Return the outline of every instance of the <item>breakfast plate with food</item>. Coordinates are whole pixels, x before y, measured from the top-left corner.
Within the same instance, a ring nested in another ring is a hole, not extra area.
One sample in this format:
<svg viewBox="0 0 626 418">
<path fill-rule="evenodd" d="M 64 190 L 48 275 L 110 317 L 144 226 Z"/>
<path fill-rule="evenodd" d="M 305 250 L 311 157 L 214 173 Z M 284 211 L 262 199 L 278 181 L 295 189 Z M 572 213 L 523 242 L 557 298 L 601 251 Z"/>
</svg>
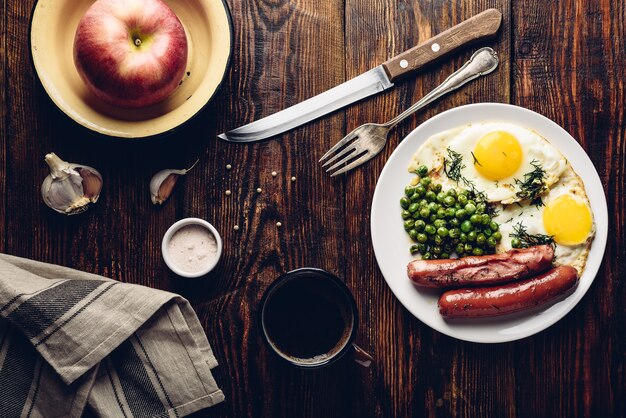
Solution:
<svg viewBox="0 0 626 418">
<path fill-rule="evenodd" d="M 428 120 L 409 134 L 399 145 L 387 162 L 379 178 L 372 203 L 371 222 L 373 247 L 380 270 L 395 296 L 418 319 L 444 334 L 467 341 L 491 343 L 517 340 L 540 332 L 562 318 L 579 302 L 591 285 L 600 267 L 606 245 L 608 224 L 607 205 L 601 181 L 589 157 L 574 138 L 554 122 L 530 110 L 508 104 L 482 103 L 454 108 Z"/>
</svg>

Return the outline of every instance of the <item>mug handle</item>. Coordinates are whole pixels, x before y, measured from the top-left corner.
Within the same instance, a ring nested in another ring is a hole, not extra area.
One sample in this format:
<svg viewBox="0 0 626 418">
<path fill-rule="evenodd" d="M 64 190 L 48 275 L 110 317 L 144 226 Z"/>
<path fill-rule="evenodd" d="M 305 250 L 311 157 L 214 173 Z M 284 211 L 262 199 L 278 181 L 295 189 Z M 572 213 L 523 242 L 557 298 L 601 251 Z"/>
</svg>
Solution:
<svg viewBox="0 0 626 418">
<path fill-rule="evenodd" d="M 354 361 L 361 366 L 366 368 L 370 367 L 373 361 L 373 357 L 357 345 L 353 343 L 352 346 L 354 350 Z"/>
</svg>

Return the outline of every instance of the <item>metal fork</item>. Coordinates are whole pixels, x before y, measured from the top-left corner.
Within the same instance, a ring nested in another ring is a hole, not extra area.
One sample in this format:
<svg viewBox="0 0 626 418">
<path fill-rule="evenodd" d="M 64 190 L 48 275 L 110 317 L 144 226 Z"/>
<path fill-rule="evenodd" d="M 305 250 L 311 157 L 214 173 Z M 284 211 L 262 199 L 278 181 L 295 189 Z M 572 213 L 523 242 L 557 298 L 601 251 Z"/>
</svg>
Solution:
<svg viewBox="0 0 626 418">
<path fill-rule="evenodd" d="M 408 109 L 386 123 L 382 124 L 367 123 L 355 129 L 335 145 L 318 162 L 325 161 L 322 168 L 332 164 L 325 172 L 335 171 L 330 176 L 335 176 L 346 172 L 362 164 L 376 156 L 385 146 L 389 131 L 406 118 L 437 99 L 446 94 L 483 75 L 489 74 L 497 68 L 499 60 L 494 50 L 488 47 L 478 49 L 461 68 L 452 74 L 442 83 Z"/>
</svg>

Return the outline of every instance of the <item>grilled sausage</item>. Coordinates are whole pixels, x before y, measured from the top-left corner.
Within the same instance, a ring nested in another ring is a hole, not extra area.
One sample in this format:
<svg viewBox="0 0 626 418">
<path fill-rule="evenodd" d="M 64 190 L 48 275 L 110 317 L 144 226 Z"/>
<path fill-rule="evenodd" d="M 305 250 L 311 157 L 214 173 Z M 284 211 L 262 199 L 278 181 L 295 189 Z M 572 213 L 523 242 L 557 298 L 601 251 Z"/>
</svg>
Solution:
<svg viewBox="0 0 626 418">
<path fill-rule="evenodd" d="M 577 270 L 570 266 L 558 266 L 536 277 L 502 286 L 474 288 L 470 289 L 456 289 L 445 292 L 439 299 L 439 309 L 442 316 L 447 319 L 490 317 L 513 313 L 556 300 L 570 294 L 578 283 L 578 277 Z"/>
<path fill-rule="evenodd" d="M 480 286 L 504 283 L 533 276 L 545 271 L 551 266 L 555 248 L 549 245 L 542 245 L 523 249 L 513 249 L 505 253 L 481 256 L 470 256 L 457 259 L 433 260 L 415 260 L 409 263 L 407 268 L 408 276 L 415 285 L 434 288 Z"/>
</svg>

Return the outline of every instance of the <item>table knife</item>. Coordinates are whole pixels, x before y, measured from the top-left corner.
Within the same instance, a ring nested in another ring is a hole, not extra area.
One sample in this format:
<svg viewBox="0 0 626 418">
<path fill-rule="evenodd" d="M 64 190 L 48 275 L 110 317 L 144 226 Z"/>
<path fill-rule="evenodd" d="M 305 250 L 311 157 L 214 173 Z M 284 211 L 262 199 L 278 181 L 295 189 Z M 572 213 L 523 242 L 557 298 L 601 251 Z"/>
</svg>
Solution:
<svg viewBox="0 0 626 418">
<path fill-rule="evenodd" d="M 221 139 L 232 142 L 253 142 L 274 136 L 311 121 L 331 112 L 394 86 L 394 82 L 417 72 L 440 59 L 470 44 L 495 37 L 502 21 L 502 14 L 496 9 L 488 9 L 396 56 L 368 71 L 331 89 L 279 112 L 219 135 Z"/>
</svg>

